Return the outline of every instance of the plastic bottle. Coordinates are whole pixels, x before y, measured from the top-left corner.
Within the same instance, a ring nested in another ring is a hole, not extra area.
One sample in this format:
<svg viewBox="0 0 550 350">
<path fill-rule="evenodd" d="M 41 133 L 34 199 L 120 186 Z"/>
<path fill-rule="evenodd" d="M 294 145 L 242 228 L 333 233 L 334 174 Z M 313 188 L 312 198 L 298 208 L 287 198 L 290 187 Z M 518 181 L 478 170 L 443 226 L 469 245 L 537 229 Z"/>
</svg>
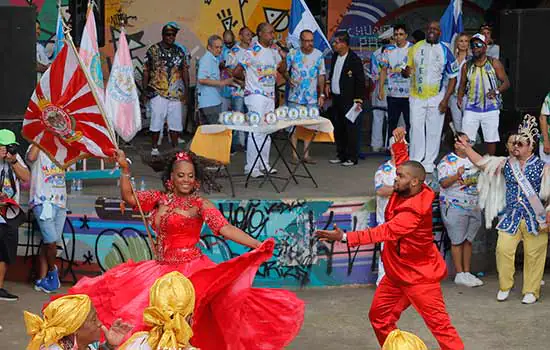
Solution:
<svg viewBox="0 0 550 350">
<path fill-rule="evenodd" d="M 75 179 L 74 178 L 71 182 L 71 192 L 75 192 L 77 189 L 77 180 Z"/>
<path fill-rule="evenodd" d="M 141 178 L 139 190 L 141 191 L 145 191 L 146 189 L 146 184 L 144 178 Z"/>
<path fill-rule="evenodd" d="M 76 185 L 76 190 L 78 191 L 82 191 L 83 187 L 83 184 L 82 179 L 78 179 Z"/>
</svg>

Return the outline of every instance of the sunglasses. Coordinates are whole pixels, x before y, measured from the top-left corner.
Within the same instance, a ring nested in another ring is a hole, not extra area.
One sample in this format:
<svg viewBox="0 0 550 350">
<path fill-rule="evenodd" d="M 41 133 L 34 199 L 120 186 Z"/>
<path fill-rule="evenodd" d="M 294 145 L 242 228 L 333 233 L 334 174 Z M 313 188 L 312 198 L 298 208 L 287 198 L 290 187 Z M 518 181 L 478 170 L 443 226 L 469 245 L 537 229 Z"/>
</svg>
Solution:
<svg viewBox="0 0 550 350">
<path fill-rule="evenodd" d="M 521 141 L 516 141 L 512 142 L 512 144 L 513 146 L 522 147 L 527 144 L 525 143 L 524 143 Z"/>
<path fill-rule="evenodd" d="M 170 32 L 162 34 L 167 37 L 175 37 L 176 35 L 176 33 Z"/>
<path fill-rule="evenodd" d="M 486 45 L 484 43 L 477 41 L 470 43 L 470 48 L 482 48 Z"/>
</svg>

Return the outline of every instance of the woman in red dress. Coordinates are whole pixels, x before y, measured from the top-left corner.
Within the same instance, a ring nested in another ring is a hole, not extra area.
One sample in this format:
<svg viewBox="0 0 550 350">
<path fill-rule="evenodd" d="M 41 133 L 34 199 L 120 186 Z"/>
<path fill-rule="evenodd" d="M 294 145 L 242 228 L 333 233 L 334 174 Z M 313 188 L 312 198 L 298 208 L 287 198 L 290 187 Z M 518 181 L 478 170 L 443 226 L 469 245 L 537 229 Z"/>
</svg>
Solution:
<svg viewBox="0 0 550 350">
<path fill-rule="evenodd" d="M 252 282 L 260 265 L 271 258 L 274 247 L 274 239 L 269 239 L 261 243 L 229 223 L 210 201 L 199 196 L 201 172 L 197 156 L 184 152 L 178 152 L 168 163 L 163 179 L 166 191 L 143 191 L 132 194 L 130 179 L 130 168 L 123 151 L 117 151 L 117 161 L 121 170 L 120 186 L 122 199 L 129 205 L 137 207 L 136 196 L 143 211 L 149 214 L 150 224 L 157 234 L 156 260 L 123 263 L 94 278 L 82 278 L 68 293 L 89 295 L 96 307 L 99 319 L 109 327 L 118 317 L 135 326 L 133 333 L 147 329 L 143 322 L 143 311 L 149 304 L 149 290 L 157 278 L 173 271 L 178 271 L 190 279 L 196 289 L 196 304 L 193 319 L 193 333 L 192 345 L 203 350 L 244 349 L 281 349 L 290 343 L 300 330 L 304 314 L 304 302 L 296 297 L 294 293 L 285 290 L 252 288 Z M 204 221 L 214 233 L 254 249 L 250 252 L 220 264 L 214 264 L 197 246 Z"/>
</svg>

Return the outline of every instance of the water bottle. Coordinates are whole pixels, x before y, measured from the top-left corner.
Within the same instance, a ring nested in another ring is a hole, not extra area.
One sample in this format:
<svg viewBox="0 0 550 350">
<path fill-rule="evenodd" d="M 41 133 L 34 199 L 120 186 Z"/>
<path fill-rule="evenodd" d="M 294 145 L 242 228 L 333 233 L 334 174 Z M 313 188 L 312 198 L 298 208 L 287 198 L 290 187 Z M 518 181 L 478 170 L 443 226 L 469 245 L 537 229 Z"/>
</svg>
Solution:
<svg viewBox="0 0 550 350">
<path fill-rule="evenodd" d="M 141 191 L 145 191 L 146 189 L 146 184 L 144 178 L 142 178 L 140 182 L 140 185 L 139 190 Z"/>
<path fill-rule="evenodd" d="M 75 192 L 77 189 L 77 183 L 76 185 L 77 180 L 75 179 L 73 179 L 71 183 L 71 192 Z"/>
<path fill-rule="evenodd" d="M 78 179 L 76 185 L 76 190 L 78 191 L 82 191 L 83 187 L 83 184 L 82 179 Z"/>
</svg>

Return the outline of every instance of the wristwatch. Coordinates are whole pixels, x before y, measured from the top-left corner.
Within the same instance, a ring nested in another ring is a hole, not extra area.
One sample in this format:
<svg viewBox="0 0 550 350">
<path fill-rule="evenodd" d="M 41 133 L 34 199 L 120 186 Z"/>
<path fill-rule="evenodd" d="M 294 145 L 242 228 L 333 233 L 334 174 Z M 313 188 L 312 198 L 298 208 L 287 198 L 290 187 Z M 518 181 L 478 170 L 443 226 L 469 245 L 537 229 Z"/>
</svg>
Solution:
<svg viewBox="0 0 550 350">
<path fill-rule="evenodd" d="M 343 233 L 343 235 L 341 241 L 343 243 L 347 243 L 347 233 Z"/>
</svg>

